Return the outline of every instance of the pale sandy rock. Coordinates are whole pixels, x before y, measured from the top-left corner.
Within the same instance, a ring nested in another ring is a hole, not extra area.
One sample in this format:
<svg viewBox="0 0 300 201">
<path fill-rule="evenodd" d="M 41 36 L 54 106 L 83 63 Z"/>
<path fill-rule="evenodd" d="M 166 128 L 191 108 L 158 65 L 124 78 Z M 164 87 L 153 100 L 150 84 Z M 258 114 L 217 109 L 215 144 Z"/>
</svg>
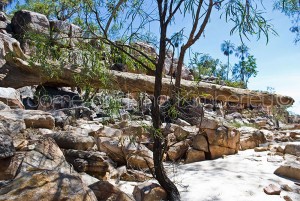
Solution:
<svg viewBox="0 0 300 201">
<path fill-rule="evenodd" d="M 60 132 L 53 133 L 51 134 L 47 134 L 46 136 L 53 138 L 56 142 L 60 148 L 68 149 L 83 150 L 89 150 L 93 148 L 95 144 L 95 141 L 93 137 L 91 136 L 84 135 L 80 134 L 75 133 L 77 132 L 69 131 L 62 131 Z"/>
<path fill-rule="evenodd" d="M 55 121 L 51 114 L 49 113 L 37 110 L 26 110 L 16 109 L 14 110 L 4 110 L 0 111 L 0 117 L 6 118 L 15 121 L 24 121 L 26 126 L 26 128 L 44 128 L 53 129 L 55 125 Z"/>
<path fill-rule="evenodd" d="M 205 136 L 200 134 L 196 135 L 193 139 L 193 142 L 192 147 L 197 150 L 202 151 L 208 152 L 209 151 L 208 147 L 208 143 Z"/>
<path fill-rule="evenodd" d="M 34 145 L 31 151 L 26 151 L 25 154 L 23 161 L 19 169 L 21 175 L 26 173 L 30 171 L 51 170 L 53 170 L 61 172 L 70 173 L 74 172 L 73 168 L 68 164 L 62 152 L 55 142 L 52 138 L 48 138 L 44 137 L 36 141 L 31 142 L 33 146 Z"/>
<path fill-rule="evenodd" d="M 189 145 L 187 141 L 183 141 L 179 142 L 168 148 L 170 149 L 167 151 L 168 158 L 172 161 L 175 161 L 183 157 L 188 149 L 189 147 Z"/>
<path fill-rule="evenodd" d="M 0 189 L 0 200 L 3 201 L 26 200 L 37 200 L 41 201 L 56 200 L 65 200 L 88 201 L 97 201 L 95 194 L 82 182 L 79 176 L 70 174 L 53 171 L 34 171 L 25 174 L 15 179 L 10 183 L 4 187 Z"/>
<path fill-rule="evenodd" d="M 204 161 L 205 159 L 205 153 L 206 152 L 197 150 L 190 148 L 189 148 L 186 154 L 186 158 L 185 163 L 191 163 L 200 161 Z"/>
<path fill-rule="evenodd" d="M 209 148 L 211 159 L 214 159 L 219 158 L 225 155 L 231 155 L 237 153 L 236 150 L 230 148 L 219 146 L 214 145 L 210 145 Z"/>
<path fill-rule="evenodd" d="M 275 170 L 274 174 L 285 177 L 293 179 L 300 180 L 300 162 L 294 161 L 288 161 L 283 164 Z"/>
<path fill-rule="evenodd" d="M 258 130 L 258 129 L 250 127 L 242 127 L 238 129 L 240 131 L 241 135 L 240 142 L 241 150 L 251 149 L 259 146 L 259 144 L 266 143 L 266 139 L 263 133 Z"/>
<path fill-rule="evenodd" d="M 24 109 L 24 106 L 20 98 L 20 93 L 16 90 L 12 88 L 6 88 L 0 87 L 0 101 L 1 101 L 12 108 L 15 108 Z"/>
<path fill-rule="evenodd" d="M 79 172 L 85 172 L 99 179 L 101 179 L 105 180 L 107 175 L 110 171 L 110 166 L 114 166 L 113 165 L 112 161 L 108 158 L 106 154 L 101 152 L 87 151 L 77 150 L 67 149 L 69 150 L 64 150 L 64 154 L 66 159 L 69 163 L 73 165 L 74 169 Z"/>
<path fill-rule="evenodd" d="M 277 186 L 273 184 L 270 184 L 270 185 L 264 188 L 264 192 L 269 195 L 280 195 L 281 191 L 281 189 Z"/>
<path fill-rule="evenodd" d="M 110 183 L 106 181 L 99 181 L 91 185 L 89 185 L 89 187 L 94 193 L 97 198 L 98 201 L 108 201 L 106 200 L 113 201 L 132 201 L 132 199 L 127 195 L 119 189 Z"/>
<path fill-rule="evenodd" d="M 300 156 L 300 144 L 289 144 L 285 146 L 284 152 L 285 154 L 289 154 L 297 156 Z"/>
<path fill-rule="evenodd" d="M 162 187 L 155 183 L 149 183 L 148 182 L 135 186 L 133 193 L 133 195 L 136 201 L 159 201 L 164 200 L 167 198 L 167 194 L 165 190 Z"/>
</svg>

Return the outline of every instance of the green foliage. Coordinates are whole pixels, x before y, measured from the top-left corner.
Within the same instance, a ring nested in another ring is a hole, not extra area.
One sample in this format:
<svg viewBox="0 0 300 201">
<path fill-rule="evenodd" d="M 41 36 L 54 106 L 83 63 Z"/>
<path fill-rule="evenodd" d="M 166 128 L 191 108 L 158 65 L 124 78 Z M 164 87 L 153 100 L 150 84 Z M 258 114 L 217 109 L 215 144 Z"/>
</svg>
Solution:
<svg viewBox="0 0 300 201">
<path fill-rule="evenodd" d="M 244 37 L 249 40 L 249 35 L 256 35 L 259 40 L 262 34 L 265 36 L 268 42 L 269 37 L 269 33 L 277 35 L 276 31 L 274 30 L 272 25 L 263 17 L 264 11 L 259 10 L 257 4 L 255 0 L 248 0 L 244 1 L 238 0 L 230 0 L 224 2 L 223 8 L 226 22 L 233 22 L 234 26 L 231 31 L 230 34 L 236 33 L 237 31 L 239 35 L 242 42 Z M 261 1 L 257 1 L 259 2 L 261 3 Z"/>
<path fill-rule="evenodd" d="M 217 74 L 217 70 L 219 63 L 219 59 L 213 59 L 209 54 L 195 53 L 194 52 L 193 57 L 190 61 L 189 65 L 191 69 L 193 69 L 195 79 L 198 80 L 200 80 L 201 76 L 216 76 Z"/>
<path fill-rule="evenodd" d="M 292 25 L 290 29 L 290 31 L 296 34 L 294 41 L 296 43 L 298 43 L 300 40 L 300 2 L 297 0 L 276 0 L 274 3 L 274 9 L 277 10 L 281 11 L 283 13 L 291 19 Z"/>
<path fill-rule="evenodd" d="M 18 4 L 17 6 L 17 10 L 21 9 L 25 9 L 41 13 L 45 15 L 50 19 L 67 20 L 69 20 L 76 15 L 77 15 L 80 10 L 82 1 L 80 0 L 58 0 L 52 1 L 54 0 L 27 0 L 25 2 L 27 3 L 23 4 Z"/>
<path fill-rule="evenodd" d="M 253 123 L 243 123 L 236 121 L 234 121 L 230 123 L 230 125 L 236 128 L 240 128 L 244 126 L 246 127 L 250 127 L 258 129 L 259 127 L 259 126 Z"/>
<path fill-rule="evenodd" d="M 242 60 L 237 65 L 236 63 L 233 69 L 233 75 L 234 79 L 243 83 L 244 83 L 245 88 L 247 88 L 247 84 L 248 82 L 250 77 L 254 76 L 254 78 L 257 74 L 257 68 L 256 59 L 254 58 L 255 57 L 251 55 L 249 56 L 248 56 L 246 61 Z"/>
<path fill-rule="evenodd" d="M 239 81 L 234 81 L 226 80 L 225 83 L 226 86 L 237 88 L 245 88 L 245 86 L 243 82 Z"/>
</svg>

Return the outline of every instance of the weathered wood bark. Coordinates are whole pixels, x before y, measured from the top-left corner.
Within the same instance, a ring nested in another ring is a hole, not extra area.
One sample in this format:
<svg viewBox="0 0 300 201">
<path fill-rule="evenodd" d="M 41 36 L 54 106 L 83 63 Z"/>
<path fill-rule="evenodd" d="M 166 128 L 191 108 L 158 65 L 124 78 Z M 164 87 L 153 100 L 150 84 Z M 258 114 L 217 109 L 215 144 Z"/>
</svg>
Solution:
<svg viewBox="0 0 300 201">
<path fill-rule="evenodd" d="M 291 97 L 268 93 L 236 88 L 201 82 L 182 80 L 181 83 L 181 94 L 185 97 L 201 97 L 223 101 L 247 104 L 281 105 L 291 105 L 295 101 Z M 0 87 L 8 87 L 19 88 L 25 86 L 37 85 L 42 84 L 57 86 L 76 86 L 78 85 L 75 80 L 75 75 L 86 76 L 81 73 L 80 68 L 73 69 L 68 67 L 61 69 L 61 73 L 58 78 L 49 78 L 43 71 L 43 67 L 38 65 L 32 67 L 25 61 L 16 57 L 6 58 L 6 62 L 0 69 Z M 101 88 L 105 88 L 109 87 L 127 92 L 146 92 L 150 94 L 154 94 L 155 78 L 152 76 L 114 71 L 109 71 L 111 78 L 111 85 L 106 86 L 99 81 L 99 77 L 87 78 L 87 81 L 96 87 Z M 169 78 L 162 78 L 162 87 L 161 94 L 168 95 L 171 93 L 172 85 Z"/>
</svg>

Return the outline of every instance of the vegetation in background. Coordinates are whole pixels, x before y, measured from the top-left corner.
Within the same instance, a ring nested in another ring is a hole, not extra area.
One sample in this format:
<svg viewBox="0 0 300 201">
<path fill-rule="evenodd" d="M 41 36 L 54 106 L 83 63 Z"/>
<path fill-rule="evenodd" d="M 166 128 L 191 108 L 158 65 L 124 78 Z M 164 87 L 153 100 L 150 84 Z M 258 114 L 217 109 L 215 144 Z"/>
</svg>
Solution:
<svg viewBox="0 0 300 201">
<path fill-rule="evenodd" d="M 233 43 L 232 44 L 230 40 L 225 40 L 221 45 L 221 50 L 226 57 L 227 55 L 227 71 L 226 80 L 229 80 L 230 64 L 230 55 L 233 54 L 234 50 L 235 52 L 235 47 Z"/>
</svg>

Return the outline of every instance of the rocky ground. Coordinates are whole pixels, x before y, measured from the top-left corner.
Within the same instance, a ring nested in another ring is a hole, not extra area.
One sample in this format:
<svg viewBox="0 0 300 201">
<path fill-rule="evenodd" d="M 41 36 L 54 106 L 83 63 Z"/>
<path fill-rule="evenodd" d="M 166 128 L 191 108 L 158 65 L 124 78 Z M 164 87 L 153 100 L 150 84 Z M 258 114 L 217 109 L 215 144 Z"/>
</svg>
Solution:
<svg viewBox="0 0 300 201">
<path fill-rule="evenodd" d="M 165 198 L 166 194 L 153 179 L 149 168 L 153 168 L 152 151 L 152 140 L 149 130 L 151 126 L 151 117 L 146 115 L 139 116 L 132 111 L 137 111 L 137 101 L 131 97 L 118 98 L 121 104 L 119 115 L 113 116 L 105 115 L 106 110 L 100 105 L 94 105 L 93 109 L 82 106 L 70 108 L 55 109 L 38 105 L 38 110 L 28 110 L 19 107 L 24 107 L 18 93 L 25 94 L 24 89 L 16 91 L 9 89 L 11 93 L 2 93 L 2 101 L 4 96 L 11 107 L 1 102 L 0 117 L 0 200 L 47 200 L 51 199 L 58 200 L 67 198 L 73 200 L 159 200 Z M 258 116 L 246 110 L 242 113 L 236 112 L 224 115 L 221 109 L 214 111 L 211 104 L 205 104 L 204 109 L 204 116 L 200 122 L 196 114 L 186 115 L 180 114 L 184 119 L 178 118 L 170 124 L 163 123 L 163 129 L 168 145 L 165 157 L 165 165 L 168 173 L 180 189 L 183 200 L 298 200 L 300 196 L 299 182 L 300 178 L 300 132 L 297 125 L 287 125 L 280 123 L 281 129 L 276 127 L 272 119 L 267 116 Z"/>
</svg>

